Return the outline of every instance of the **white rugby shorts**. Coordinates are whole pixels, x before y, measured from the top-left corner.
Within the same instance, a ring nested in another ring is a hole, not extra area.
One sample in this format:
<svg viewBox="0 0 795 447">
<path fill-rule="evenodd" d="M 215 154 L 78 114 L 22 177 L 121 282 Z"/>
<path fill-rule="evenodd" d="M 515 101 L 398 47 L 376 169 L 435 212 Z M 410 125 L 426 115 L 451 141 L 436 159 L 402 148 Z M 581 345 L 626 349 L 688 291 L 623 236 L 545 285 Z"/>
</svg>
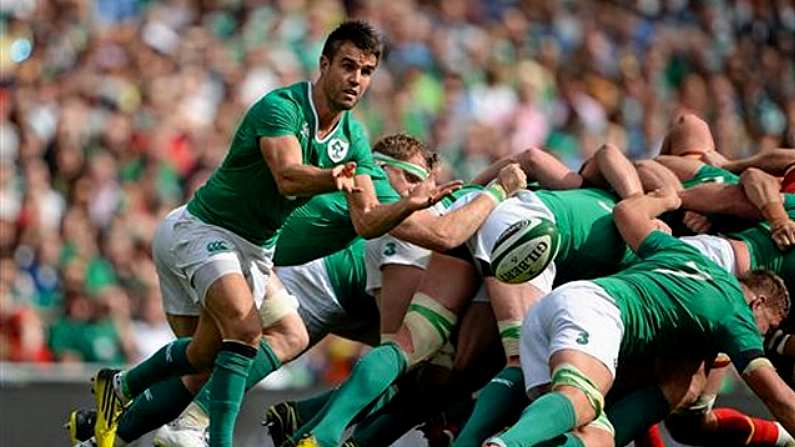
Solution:
<svg viewBox="0 0 795 447">
<path fill-rule="evenodd" d="M 286 288 L 299 302 L 298 313 L 306 326 L 310 339 L 310 347 L 330 333 L 352 340 L 361 342 L 372 346 L 378 343 L 380 339 L 380 333 L 379 329 L 380 321 L 374 298 L 372 303 L 361 303 L 368 308 L 354 315 L 350 313 L 341 305 L 330 281 L 323 259 L 318 259 L 303 265 L 277 268 L 275 272 Z"/>
<path fill-rule="evenodd" d="M 171 315 L 198 316 L 208 288 L 217 279 L 227 274 L 234 273 L 241 273 L 246 280 L 258 307 L 264 298 L 267 282 L 272 270 L 273 248 L 260 247 L 226 229 L 205 223 L 188 212 L 184 205 L 170 212 L 157 228 L 153 241 L 153 257 L 159 279 L 164 311 Z"/>
<path fill-rule="evenodd" d="M 590 281 L 574 281 L 557 288 L 535 305 L 526 316 L 522 325 L 520 345 L 520 359 L 527 391 L 551 382 L 551 374 L 549 360 L 554 353 L 568 349 L 582 352 L 596 358 L 607 367 L 614 377 L 624 330 L 619 308 L 603 288 Z"/>
</svg>

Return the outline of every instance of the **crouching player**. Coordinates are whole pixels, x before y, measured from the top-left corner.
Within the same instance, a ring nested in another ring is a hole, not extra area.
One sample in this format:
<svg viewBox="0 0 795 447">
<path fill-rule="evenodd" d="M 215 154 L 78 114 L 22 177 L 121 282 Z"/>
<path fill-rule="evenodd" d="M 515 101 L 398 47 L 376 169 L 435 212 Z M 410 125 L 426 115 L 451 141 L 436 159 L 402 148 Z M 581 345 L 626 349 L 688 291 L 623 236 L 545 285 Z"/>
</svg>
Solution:
<svg viewBox="0 0 795 447">
<path fill-rule="evenodd" d="M 655 218 L 661 213 L 678 208 L 679 200 L 674 193 L 653 193 L 624 200 L 614 210 L 614 218 L 621 234 L 642 260 L 621 273 L 596 280 L 571 282 L 555 290 L 532 309 L 523 323 L 521 357 L 526 388 L 532 401 L 516 424 L 507 431 L 486 441 L 486 446 L 503 447 L 543 445 L 613 445 L 613 428 L 604 413 L 604 396 L 612 385 L 619 358 L 637 360 L 662 355 L 677 349 L 685 339 L 689 349 L 709 357 L 717 352 L 726 352 L 747 382 L 787 430 L 795 429 L 795 393 L 786 385 L 763 355 L 762 333 L 779 324 L 789 312 L 789 296 L 779 277 L 767 272 L 754 272 L 739 281 L 690 246 L 658 230 Z"/>
</svg>

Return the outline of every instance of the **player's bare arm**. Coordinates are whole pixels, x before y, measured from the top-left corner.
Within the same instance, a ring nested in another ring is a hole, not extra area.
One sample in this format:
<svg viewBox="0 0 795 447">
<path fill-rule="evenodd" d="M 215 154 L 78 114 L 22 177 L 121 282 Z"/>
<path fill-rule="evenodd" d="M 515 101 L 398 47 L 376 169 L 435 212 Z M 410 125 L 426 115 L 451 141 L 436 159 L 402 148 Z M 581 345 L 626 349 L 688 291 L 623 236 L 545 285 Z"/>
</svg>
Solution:
<svg viewBox="0 0 795 447">
<path fill-rule="evenodd" d="M 351 191 L 354 187 L 352 179 L 356 165 L 353 161 L 330 169 L 325 169 L 303 164 L 301 147 L 297 138 L 291 135 L 276 137 L 264 137 L 260 139 L 260 150 L 274 178 L 280 193 L 285 196 L 309 196 L 325 192 L 338 190 Z"/>
<path fill-rule="evenodd" d="M 676 193 L 671 190 L 659 190 L 645 195 L 635 196 L 621 201 L 613 210 L 613 217 L 616 225 L 623 238 L 632 249 L 636 251 L 651 232 L 659 228 L 655 221 L 656 217 L 665 212 L 675 210 L 681 205 L 681 201 Z"/>
<path fill-rule="evenodd" d="M 380 204 L 375 194 L 373 183 L 368 175 L 357 175 L 356 180 L 356 190 L 345 193 L 353 225 L 359 235 L 368 239 L 380 236 L 388 232 L 397 226 L 416 211 L 422 210 L 431 206 L 448 194 L 461 187 L 461 181 L 454 181 L 437 187 L 431 178 L 418 186 L 406 197 L 392 204 Z M 415 241 L 404 239 L 410 242 Z"/>
<path fill-rule="evenodd" d="M 621 151 L 617 146 L 610 144 L 603 144 L 595 153 L 592 159 L 586 162 L 581 171 L 582 177 L 590 183 L 602 186 L 610 186 L 620 197 L 625 198 L 642 194 L 643 190 L 639 176 L 633 164 Z"/>
<path fill-rule="evenodd" d="M 660 155 L 654 160 L 666 167 L 678 177 L 680 181 L 688 180 L 695 176 L 699 169 L 706 164 L 700 160 L 670 155 Z"/>
<path fill-rule="evenodd" d="M 635 161 L 634 164 L 640 178 L 644 191 L 648 192 L 660 189 L 672 189 L 678 191 L 682 191 L 683 187 L 679 178 L 669 168 L 655 160 L 648 159 Z"/>
<path fill-rule="evenodd" d="M 780 249 L 785 249 L 795 244 L 795 222 L 789 216 L 783 204 L 783 200 L 780 190 L 780 181 L 775 177 L 757 168 L 748 168 L 741 174 L 740 181 L 743 190 L 748 198 L 760 212 L 763 217 L 771 226 L 771 237 Z"/>
<path fill-rule="evenodd" d="M 438 251 L 445 251 L 459 246 L 471 237 L 483 223 L 490 213 L 503 198 L 510 196 L 526 186 L 526 177 L 523 171 L 515 163 L 502 168 L 494 186 L 497 190 L 484 191 L 467 204 L 442 216 L 426 211 L 416 213 L 407 219 L 391 233 L 396 237 L 423 247 Z M 502 198 L 495 198 L 497 194 L 502 194 Z"/>
<path fill-rule="evenodd" d="M 795 149 L 791 148 L 777 148 L 764 151 L 747 158 L 729 161 L 722 166 L 725 169 L 739 174 L 749 168 L 757 168 L 770 174 L 777 176 L 782 176 L 791 168 L 795 165 Z"/>
<path fill-rule="evenodd" d="M 795 393 L 781 378 L 776 371 L 771 365 L 767 364 L 756 368 L 750 366 L 743 372 L 742 376 L 745 381 L 754 392 L 762 400 L 773 415 L 784 427 L 787 431 L 791 433 L 795 432 Z"/>
<path fill-rule="evenodd" d="M 485 185 L 496 178 L 502 168 L 511 163 L 518 163 L 530 181 L 538 181 L 543 188 L 554 190 L 562 190 L 573 189 L 582 187 L 583 179 L 579 174 L 571 170 L 549 152 L 537 147 L 532 147 L 516 155 L 502 158 L 488 167 L 474 179 L 471 183 Z"/>
<path fill-rule="evenodd" d="M 762 217 L 758 209 L 748 199 L 740 186 L 717 183 L 705 183 L 680 191 L 679 195 L 682 201 L 682 207 L 689 210 L 705 213 L 727 214 L 749 219 L 758 219 Z"/>
</svg>

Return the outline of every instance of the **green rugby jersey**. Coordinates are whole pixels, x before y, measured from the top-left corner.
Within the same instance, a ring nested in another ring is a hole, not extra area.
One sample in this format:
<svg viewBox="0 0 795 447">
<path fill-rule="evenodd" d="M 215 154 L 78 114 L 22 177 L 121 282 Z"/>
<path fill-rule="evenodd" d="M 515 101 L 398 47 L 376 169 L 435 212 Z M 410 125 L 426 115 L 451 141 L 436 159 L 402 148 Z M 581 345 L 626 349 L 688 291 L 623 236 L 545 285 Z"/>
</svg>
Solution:
<svg viewBox="0 0 795 447">
<path fill-rule="evenodd" d="M 660 231 L 653 231 L 643 242 L 637 254 L 643 260 L 614 275 L 593 281 L 600 286 L 616 301 L 624 326 L 624 334 L 621 345 L 621 355 L 636 358 L 650 357 L 666 353 L 675 353 L 684 349 L 696 353 L 710 354 L 723 352 L 729 355 L 738 371 L 742 372 L 751 360 L 763 355 L 763 342 L 756 326 L 752 311 L 745 301 L 741 287 L 736 278 L 683 242 Z"/>
<path fill-rule="evenodd" d="M 303 163 L 323 168 L 329 168 L 348 161 L 357 161 L 357 173 L 371 174 L 375 168 L 366 135 L 362 127 L 347 111 L 343 113 L 335 128 L 322 139 L 317 137 L 318 119 L 311 96 L 312 86 L 310 82 L 301 82 L 269 93 L 255 103 L 247 112 L 235 133 L 228 153 L 222 163 L 188 203 L 188 211 L 204 222 L 226 228 L 255 244 L 271 246 L 275 243 L 274 236 L 291 212 L 308 201 L 306 197 L 297 198 L 281 196 L 272 174 L 264 160 L 259 147 L 260 138 L 293 135 L 300 141 Z"/>
<path fill-rule="evenodd" d="M 596 278 L 614 273 L 632 257 L 632 253 L 621 236 L 613 221 L 612 210 L 620 200 L 613 192 L 595 188 L 587 188 L 559 191 L 541 190 L 534 192 L 555 216 L 557 226 L 561 236 L 560 248 L 555 259 L 557 268 L 556 285 L 575 280 Z"/>
<path fill-rule="evenodd" d="M 365 263 L 365 249 L 366 243 L 364 239 L 359 238 L 344 249 L 328 256 L 323 259 L 330 283 L 339 303 L 349 312 L 361 311 L 374 302 L 373 298 L 366 294 L 367 281 Z"/>
<path fill-rule="evenodd" d="M 765 222 L 741 231 L 729 233 L 727 237 L 743 241 L 749 249 L 752 269 L 764 268 L 772 271 L 781 277 L 791 292 L 795 292 L 795 249 L 790 249 L 782 252 L 771 238 L 770 225 Z M 784 205 L 791 219 L 795 219 L 795 194 L 784 194 Z"/>
<path fill-rule="evenodd" d="M 278 233 L 274 262 L 278 266 L 299 265 L 342 250 L 357 237 L 350 215 L 346 198 L 343 192 L 332 192 L 314 196 L 307 203 L 296 209 L 289 215 Z M 401 198 L 388 181 L 388 177 L 381 167 L 375 166 L 370 174 L 374 185 L 376 195 L 381 203 L 393 203 Z"/>
<path fill-rule="evenodd" d="M 727 170 L 709 165 L 705 164 L 699 168 L 699 169 L 693 177 L 687 180 L 682 182 L 683 186 L 687 188 L 706 183 L 713 183 L 738 184 L 740 180 L 739 176 Z"/>
</svg>

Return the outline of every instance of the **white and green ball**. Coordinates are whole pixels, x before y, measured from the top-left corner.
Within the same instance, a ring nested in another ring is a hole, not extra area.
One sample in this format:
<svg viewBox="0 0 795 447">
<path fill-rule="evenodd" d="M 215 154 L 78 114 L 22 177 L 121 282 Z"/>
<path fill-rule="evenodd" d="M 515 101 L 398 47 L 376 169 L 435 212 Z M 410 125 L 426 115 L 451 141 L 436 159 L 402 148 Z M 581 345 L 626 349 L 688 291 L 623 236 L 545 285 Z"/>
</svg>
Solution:
<svg viewBox="0 0 795 447">
<path fill-rule="evenodd" d="M 502 282 L 517 284 L 529 281 L 537 276 L 554 260 L 560 245 L 560 236 L 556 225 L 548 219 L 536 217 L 522 220 L 512 225 L 503 232 L 497 240 L 492 250 L 491 267 L 496 278 Z"/>
</svg>

